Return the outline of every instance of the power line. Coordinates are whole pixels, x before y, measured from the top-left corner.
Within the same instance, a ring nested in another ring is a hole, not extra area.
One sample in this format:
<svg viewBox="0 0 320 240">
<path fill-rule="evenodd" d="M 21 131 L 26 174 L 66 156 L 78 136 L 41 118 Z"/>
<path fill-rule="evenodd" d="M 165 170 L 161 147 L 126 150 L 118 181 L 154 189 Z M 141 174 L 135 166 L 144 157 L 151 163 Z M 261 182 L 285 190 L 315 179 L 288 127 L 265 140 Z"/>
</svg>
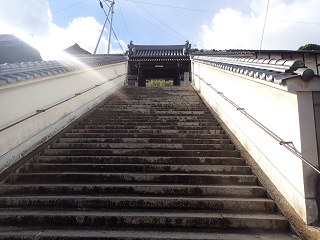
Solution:
<svg viewBox="0 0 320 240">
<path fill-rule="evenodd" d="M 25 22 L 15 25 L 11 26 L 14 27 L 19 26 L 24 24 L 38 20 L 45 17 L 49 17 L 49 15 L 45 15 L 40 17 L 39 17 L 26 22 Z M 54 14 L 65 10 L 80 4 L 85 2 L 89 0 L 84 0 L 80 2 L 65 8 L 59 10 L 51 13 L 52 14 Z"/>
<path fill-rule="evenodd" d="M 103 1 L 108 7 L 109 9 L 110 7 L 108 3 L 109 0 L 103 0 Z M 99 0 L 99 1 L 100 1 L 101 0 Z"/>
<path fill-rule="evenodd" d="M 131 1 L 133 2 L 145 11 L 155 18 L 160 22 L 170 29 L 178 35 L 185 39 L 188 39 L 186 38 L 173 29 L 169 26 L 163 22 L 155 16 L 141 6 L 133 0 Z"/>
<path fill-rule="evenodd" d="M 260 58 L 260 54 L 262 46 L 262 45 L 264 34 L 266 24 L 267 16 L 269 5 L 269 0 L 268 0 L 266 12 L 264 24 L 263 29 L 261 42 L 260 46 L 259 55 L 258 55 Z"/>
<path fill-rule="evenodd" d="M 25 3 L 29 3 L 40 2 L 44 2 L 42 3 L 46 2 L 43 0 L 37 0 L 35 1 L 16 1 L 4 2 L 0 2 L 0 4 L 5 4 L 20 3 L 18 4 Z M 62 0 L 45 0 L 49 2 L 62 1 L 64 0 Z"/>
<path fill-rule="evenodd" d="M 181 40 L 179 41 L 184 41 L 184 39 L 179 38 L 166 31 L 152 23 L 135 12 L 128 7 L 124 4 L 122 5 L 124 6 L 132 12 L 137 15 L 141 18 L 148 22 L 150 24 L 164 32 L 174 37 L 175 38 Z"/>
<path fill-rule="evenodd" d="M 119 6 L 121 11 L 122 17 L 124 21 L 127 32 L 128 33 L 129 39 L 131 39 L 127 26 L 123 13 L 120 2 L 119 0 Z"/>
<path fill-rule="evenodd" d="M 113 28 L 112 27 L 112 31 L 115 37 L 118 42 L 118 43 L 122 50 L 124 54 L 125 52 L 120 43 L 117 37 Z M 109 18 L 108 21 L 110 24 Z"/>
<path fill-rule="evenodd" d="M 146 4 L 151 5 L 163 7 L 169 8 L 173 8 L 183 10 L 195 11 L 202 12 L 219 14 L 223 15 L 227 15 L 243 17 L 250 18 L 259 18 L 257 17 L 247 15 L 233 14 L 223 13 L 215 11 L 206 10 L 189 8 L 173 6 L 160 4 L 143 2 L 139 1 L 136 1 L 136 3 Z M 285 22 L 303 24 L 320 25 L 320 23 L 305 22 L 295 21 L 286 20 L 280 19 L 269 18 L 269 20 L 272 20 Z M 133 0 L 120 0 L 123 1 L 127 1 L 131 2 Z"/>
</svg>

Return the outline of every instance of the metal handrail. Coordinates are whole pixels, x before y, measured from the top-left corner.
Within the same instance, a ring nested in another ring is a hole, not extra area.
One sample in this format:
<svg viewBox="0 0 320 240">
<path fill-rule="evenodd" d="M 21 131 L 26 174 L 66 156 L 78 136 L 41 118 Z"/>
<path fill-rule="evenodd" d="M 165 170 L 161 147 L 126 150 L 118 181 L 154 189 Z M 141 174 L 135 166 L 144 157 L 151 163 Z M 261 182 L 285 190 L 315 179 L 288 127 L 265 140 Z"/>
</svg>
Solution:
<svg viewBox="0 0 320 240">
<path fill-rule="evenodd" d="M 71 100 L 72 99 L 79 96 L 84 93 L 96 88 L 102 85 L 112 81 L 116 79 L 125 75 L 127 75 L 127 73 L 123 74 L 108 80 L 100 84 L 96 85 L 95 86 L 88 89 L 84 91 L 74 94 L 74 96 L 68 98 L 47 108 L 39 110 L 36 110 L 36 113 L 33 114 L 12 124 L 6 127 L 1 129 L 0 132 L 4 131 L 14 126 L 31 118 L 52 108 L 53 108 L 61 104 Z"/>
<path fill-rule="evenodd" d="M 249 114 L 245 111 L 245 108 L 242 108 L 233 102 L 222 93 L 215 88 L 198 75 L 194 74 L 197 77 L 206 84 L 215 92 L 234 107 L 260 128 L 279 143 L 281 145 L 284 147 L 296 156 L 319 174 L 320 174 L 320 170 L 318 169 L 304 158 L 303 158 L 301 154 L 296 151 L 290 144 L 294 145 L 293 144 L 293 142 L 286 142 L 284 141 L 270 130 L 263 125 Z"/>
</svg>

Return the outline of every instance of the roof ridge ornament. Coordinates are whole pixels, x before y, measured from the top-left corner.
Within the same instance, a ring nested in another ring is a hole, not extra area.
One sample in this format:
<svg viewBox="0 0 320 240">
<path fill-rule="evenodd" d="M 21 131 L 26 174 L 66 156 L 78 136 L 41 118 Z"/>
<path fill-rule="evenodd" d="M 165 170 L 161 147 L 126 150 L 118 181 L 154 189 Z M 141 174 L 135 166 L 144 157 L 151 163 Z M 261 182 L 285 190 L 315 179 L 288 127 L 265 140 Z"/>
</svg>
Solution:
<svg viewBox="0 0 320 240">
<path fill-rule="evenodd" d="M 191 45 L 187 39 L 185 46 L 183 50 L 185 51 L 183 51 L 184 55 L 189 55 L 190 54 L 191 46 Z"/>
<path fill-rule="evenodd" d="M 134 45 L 132 40 L 131 40 L 129 45 L 128 46 L 129 52 L 129 56 L 132 56 L 134 53 L 133 48 L 134 50 Z"/>
</svg>

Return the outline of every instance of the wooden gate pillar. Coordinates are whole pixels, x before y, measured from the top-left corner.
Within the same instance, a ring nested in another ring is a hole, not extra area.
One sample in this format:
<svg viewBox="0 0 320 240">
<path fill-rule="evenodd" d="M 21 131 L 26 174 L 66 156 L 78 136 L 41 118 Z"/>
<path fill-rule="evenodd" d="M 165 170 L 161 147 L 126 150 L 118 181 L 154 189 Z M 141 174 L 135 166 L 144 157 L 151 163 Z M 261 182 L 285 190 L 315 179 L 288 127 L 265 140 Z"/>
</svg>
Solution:
<svg viewBox="0 0 320 240">
<path fill-rule="evenodd" d="M 145 87 L 146 85 L 146 78 L 143 73 L 143 71 L 145 68 L 142 63 L 139 62 L 136 66 L 137 66 L 138 70 L 138 87 Z"/>
<path fill-rule="evenodd" d="M 181 63 L 177 62 L 176 63 L 176 72 L 174 80 L 174 86 L 180 86 L 180 68 L 182 65 Z"/>
</svg>

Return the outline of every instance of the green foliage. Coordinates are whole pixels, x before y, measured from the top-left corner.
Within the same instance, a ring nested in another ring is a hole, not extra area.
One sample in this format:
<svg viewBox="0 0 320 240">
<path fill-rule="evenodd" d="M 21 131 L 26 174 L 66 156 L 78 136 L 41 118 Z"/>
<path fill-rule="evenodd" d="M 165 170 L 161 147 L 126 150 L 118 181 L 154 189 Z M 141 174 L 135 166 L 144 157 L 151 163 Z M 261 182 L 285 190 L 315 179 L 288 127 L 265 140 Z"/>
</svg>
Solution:
<svg viewBox="0 0 320 240">
<path fill-rule="evenodd" d="M 320 51 L 320 45 L 314 44 L 307 44 L 303 46 L 302 46 L 297 50 L 299 51 Z"/>
<path fill-rule="evenodd" d="M 158 87 L 169 86 L 173 86 L 173 82 L 166 81 L 164 80 L 153 80 L 149 81 L 146 85 L 148 87 Z"/>
</svg>

